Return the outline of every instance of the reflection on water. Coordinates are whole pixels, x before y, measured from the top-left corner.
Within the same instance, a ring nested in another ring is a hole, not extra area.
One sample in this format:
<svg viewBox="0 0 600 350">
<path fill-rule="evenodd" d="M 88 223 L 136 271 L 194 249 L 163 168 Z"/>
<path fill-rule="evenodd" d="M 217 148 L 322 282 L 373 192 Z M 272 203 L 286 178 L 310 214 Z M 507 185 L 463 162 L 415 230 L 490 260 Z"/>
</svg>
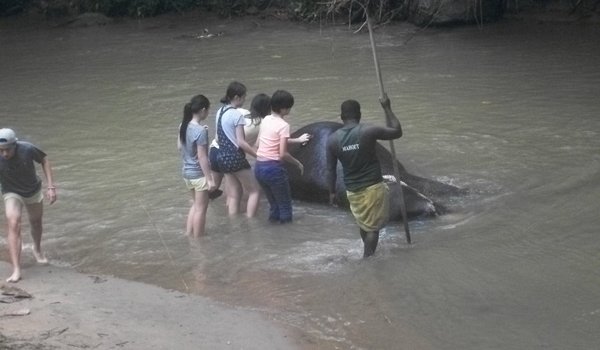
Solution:
<svg viewBox="0 0 600 350">
<path fill-rule="evenodd" d="M 411 222 L 414 245 L 405 244 L 401 224 L 385 229 L 376 257 L 364 262 L 358 232 L 348 213 L 320 205 L 296 201 L 294 225 L 268 225 L 263 200 L 259 219 L 227 218 L 222 197 L 209 207 L 206 238 L 191 241 L 182 234 L 189 200 L 179 175 L 179 159 L 174 143 L 183 105 L 193 94 L 202 93 L 210 98 L 214 112 L 228 82 L 237 78 L 249 87 L 249 96 L 282 88 L 291 91 L 297 100 L 290 121 L 294 129 L 309 122 L 338 119 L 340 101 L 353 97 L 362 103 L 365 122 L 383 122 L 368 37 L 341 27 L 308 27 L 272 22 L 220 22 L 209 26 L 226 34 L 213 40 L 181 39 L 203 27 L 194 22 L 153 20 L 95 28 L 37 30 L 0 27 L 0 125 L 14 127 L 22 140 L 31 140 L 49 153 L 59 188 L 59 202 L 47 208 L 45 246 L 53 264 L 68 264 L 87 273 L 103 273 L 211 297 L 229 304 L 260 310 L 310 336 L 307 348 L 406 349 L 590 349 L 600 343 L 599 282 L 598 204 L 600 85 L 598 27 L 498 24 L 482 28 L 428 29 L 405 43 L 413 29 L 389 25 L 376 33 L 386 88 L 406 133 L 396 146 L 403 164 L 412 173 L 470 189 L 468 196 L 448 200 L 452 213 L 432 220 Z M 28 253 L 23 255 L 25 267 L 33 262 Z"/>
</svg>

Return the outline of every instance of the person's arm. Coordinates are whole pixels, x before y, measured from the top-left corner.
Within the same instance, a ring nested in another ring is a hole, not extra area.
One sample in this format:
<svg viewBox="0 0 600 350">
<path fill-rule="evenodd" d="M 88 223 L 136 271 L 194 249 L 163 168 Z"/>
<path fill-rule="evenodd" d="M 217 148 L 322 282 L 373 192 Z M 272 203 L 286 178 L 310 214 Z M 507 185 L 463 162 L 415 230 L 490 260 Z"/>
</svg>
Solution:
<svg viewBox="0 0 600 350">
<path fill-rule="evenodd" d="M 51 204 L 55 202 L 57 198 L 56 189 L 53 180 L 53 173 L 51 165 L 47 157 L 43 157 L 41 164 L 46 179 L 47 191 L 46 195 L 50 203 Z"/>
<path fill-rule="evenodd" d="M 254 144 L 252 147 L 253 148 L 255 152 L 257 152 L 260 145 L 261 129 L 257 126 L 255 126 L 259 128 Z"/>
<path fill-rule="evenodd" d="M 336 144 L 336 139 L 330 136 L 330 138 L 328 139 L 326 151 L 327 171 L 327 183 L 329 191 L 329 204 L 336 206 L 336 190 L 337 168 L 337 162 L 338 160 L 335 152 Z"/>
<path fill-rule="evenodd" d="M 245 152 L 255 158 L 256 158 L 256 152 L 253 147 L 248 144 L 245 139 L 244 125 L 242 123 L 241 125 L 237 125 L 235 130 L 236 132 L 236 137 L 238 145 Z"/>
<path fill-rule="evenodd" d="M 303 176 L 303 164 L 290 154 L 287 150 L 287 145 L 289 138 L 285 136 L 284 136 L 280 138 L 280 147 L 279 152 L 281 159 L 285 161 L 295 165 L 299 168 L 301 176 L 302 174 Z"/>
<path fill-rule="evenodd" d="M 305 143 L 309 141 L 311 138 L 313 136 L 307 133 L 305 133 L 296 138 L 290 138 L 286 141 L 290 144 L 297 143 Z"/>
<path fill-rule="evenodd" d="M 258 148 L 258 140 L 260 136 L 260 126 L 255 124 L 245 124 L 244 127 L 244 133 L 246 142 L 256 151 Z"/>
<path fill-rule="evenodd" d="M 384 111 L 386 119 L 386 127 L 371 127 L 365 130 L 365 135 L 368 137 L 373 137 L 380 140 L 390 140 L 400 138 L 403 134 L 402 128 L 400 122 L 391 108 L 391 103 L 386 93 L 381 99 L 380 97 L 380 102 Z"/>
<path fill-rule="evenodd" d="M 216 187 L 212 174 L 210 167 L 208 153 L 208 145 L 197 145 L 197 151 L 198 161 L 201 169 L 206 179 L 207 183 L 209 187 L 208 191 L 213 191 Z"/>
<path fill-rule="evenodd" d="M 304 169 L 303 165 L 300 161 L 293 157 L 290 153 L 286 152 L 283 156 L 282 159 L 285 160 L 285 161 L 296 165 L 300 171 L 300 174 L 303 175 Z"/>
</svg>

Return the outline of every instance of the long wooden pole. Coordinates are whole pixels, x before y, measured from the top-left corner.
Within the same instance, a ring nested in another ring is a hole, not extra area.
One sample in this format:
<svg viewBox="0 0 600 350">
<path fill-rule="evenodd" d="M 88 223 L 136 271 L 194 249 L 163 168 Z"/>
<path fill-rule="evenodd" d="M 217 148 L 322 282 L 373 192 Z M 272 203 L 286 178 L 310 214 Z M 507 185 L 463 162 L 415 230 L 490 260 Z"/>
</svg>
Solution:
<svg viewBox="0 0 600 350">
<path fill-rule="evenodd" d="M 411 236 L 410 234 L 408 220 L 402 186 L 399 174 L 399 168 L 393 140 L 389 140 L 390 151 L 393 159 L 393 165 L 394 175 L 399 185 L 400 206 L 402 219 L 403 221 L 407 244 L 411 244 Z M 373 32 L 367 9 L 365 7 L 365 13 L 369 34 L 375 66 L 376 74 L 378 79 L 381 98 L 386 96 L 377 55 Z"/>
</svg>

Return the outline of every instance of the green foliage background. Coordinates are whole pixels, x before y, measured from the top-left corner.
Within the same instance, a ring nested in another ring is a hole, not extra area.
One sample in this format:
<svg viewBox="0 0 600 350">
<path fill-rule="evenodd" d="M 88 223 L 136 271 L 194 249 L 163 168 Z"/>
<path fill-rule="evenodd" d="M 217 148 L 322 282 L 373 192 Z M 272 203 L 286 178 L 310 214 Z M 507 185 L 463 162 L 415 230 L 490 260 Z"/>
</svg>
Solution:
<svg viewBox="0 0 600 350">
<path fill-rule="evenodd" d="M 0 16 L 13 16 L 32 11 L 36 11 L 50 17 L 72 16 L 86 12 L 99 12 L 111 17 L 150 17 L 166 13 L 187 11 L 197 9 L 216 13 L 222 16 L 240 16 L 249 12 L 263 11 L 269 9 L 279 9 L 285 12 L 286 16 L 291 19 L 307 21 L 315 20 L 333 14 L 341 14 L 346 15 L 360 12 L 358 3 L 369 3 L 370 10 L 380 14 L 379 21 L 404 18 L 409 4 L 412 0 L 264 0 L 0 0 Z M 517 4 L 523 7 L 532 6 L 542 7 L 561 0 L 503 0 L 508 8 Z M 600 11 L 600 0 L 570 0 L 574 9 L 578 7 L 593 11 Z"/>
<path fill-rule="evenodd" d="M 132 17 L 148 17 L 171 12 L 180 12 L 192 9 L 200 9 L 217 12 L 223 15 L 241 15 L 249 8 L 253 6 L 260 10 L 270 6 L 279 6 L 283 3 L 296 1 L 243 0 L 0 0 L 0 15 L 5 16 L 16 15 L 28 11 L 39 11 L 49 16 L 72 15 L 87 12 L 99 12 L 111 17 L 127 16 Z M 306 3 L 316 2 L 315 0 L 302 1 Z"/>
</svg>

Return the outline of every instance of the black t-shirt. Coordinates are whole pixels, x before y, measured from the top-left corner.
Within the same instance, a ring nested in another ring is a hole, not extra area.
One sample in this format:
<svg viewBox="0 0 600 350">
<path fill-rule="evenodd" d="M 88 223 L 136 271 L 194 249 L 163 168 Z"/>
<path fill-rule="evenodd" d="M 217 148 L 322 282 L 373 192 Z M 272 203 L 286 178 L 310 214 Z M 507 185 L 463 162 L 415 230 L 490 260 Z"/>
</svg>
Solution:
<svg viewBox="0 0 600 350">
<path fill-rule="evenodd" d="M 31 143 L 21 141 L 17 141 L 14 157 L 7 160 L 0 156 L 0 182 L 2 189 L 2 193 L 15 193 L 25 197 L 30 197 L 40 190 L 42 181 L 37 175 L 34 162 L 41 163 L 46 156 L 45 153 Z"/>
<path fill-rule="evenodd" d="M 354 192 L 382 181 L 382 175 L 380 165 L 375 151 L 376 143 L 375 139 L 371 142 L 365 142 L 365 140 L 361 140 L 362 132 L 362 125 L 359 124 L 349 127 L 344 126 L 336 131 L 336 135 L 338 140 L 337 157 L 342 164 L 344 176 L 344 183 L 347 190 Z"/>
</svg>

